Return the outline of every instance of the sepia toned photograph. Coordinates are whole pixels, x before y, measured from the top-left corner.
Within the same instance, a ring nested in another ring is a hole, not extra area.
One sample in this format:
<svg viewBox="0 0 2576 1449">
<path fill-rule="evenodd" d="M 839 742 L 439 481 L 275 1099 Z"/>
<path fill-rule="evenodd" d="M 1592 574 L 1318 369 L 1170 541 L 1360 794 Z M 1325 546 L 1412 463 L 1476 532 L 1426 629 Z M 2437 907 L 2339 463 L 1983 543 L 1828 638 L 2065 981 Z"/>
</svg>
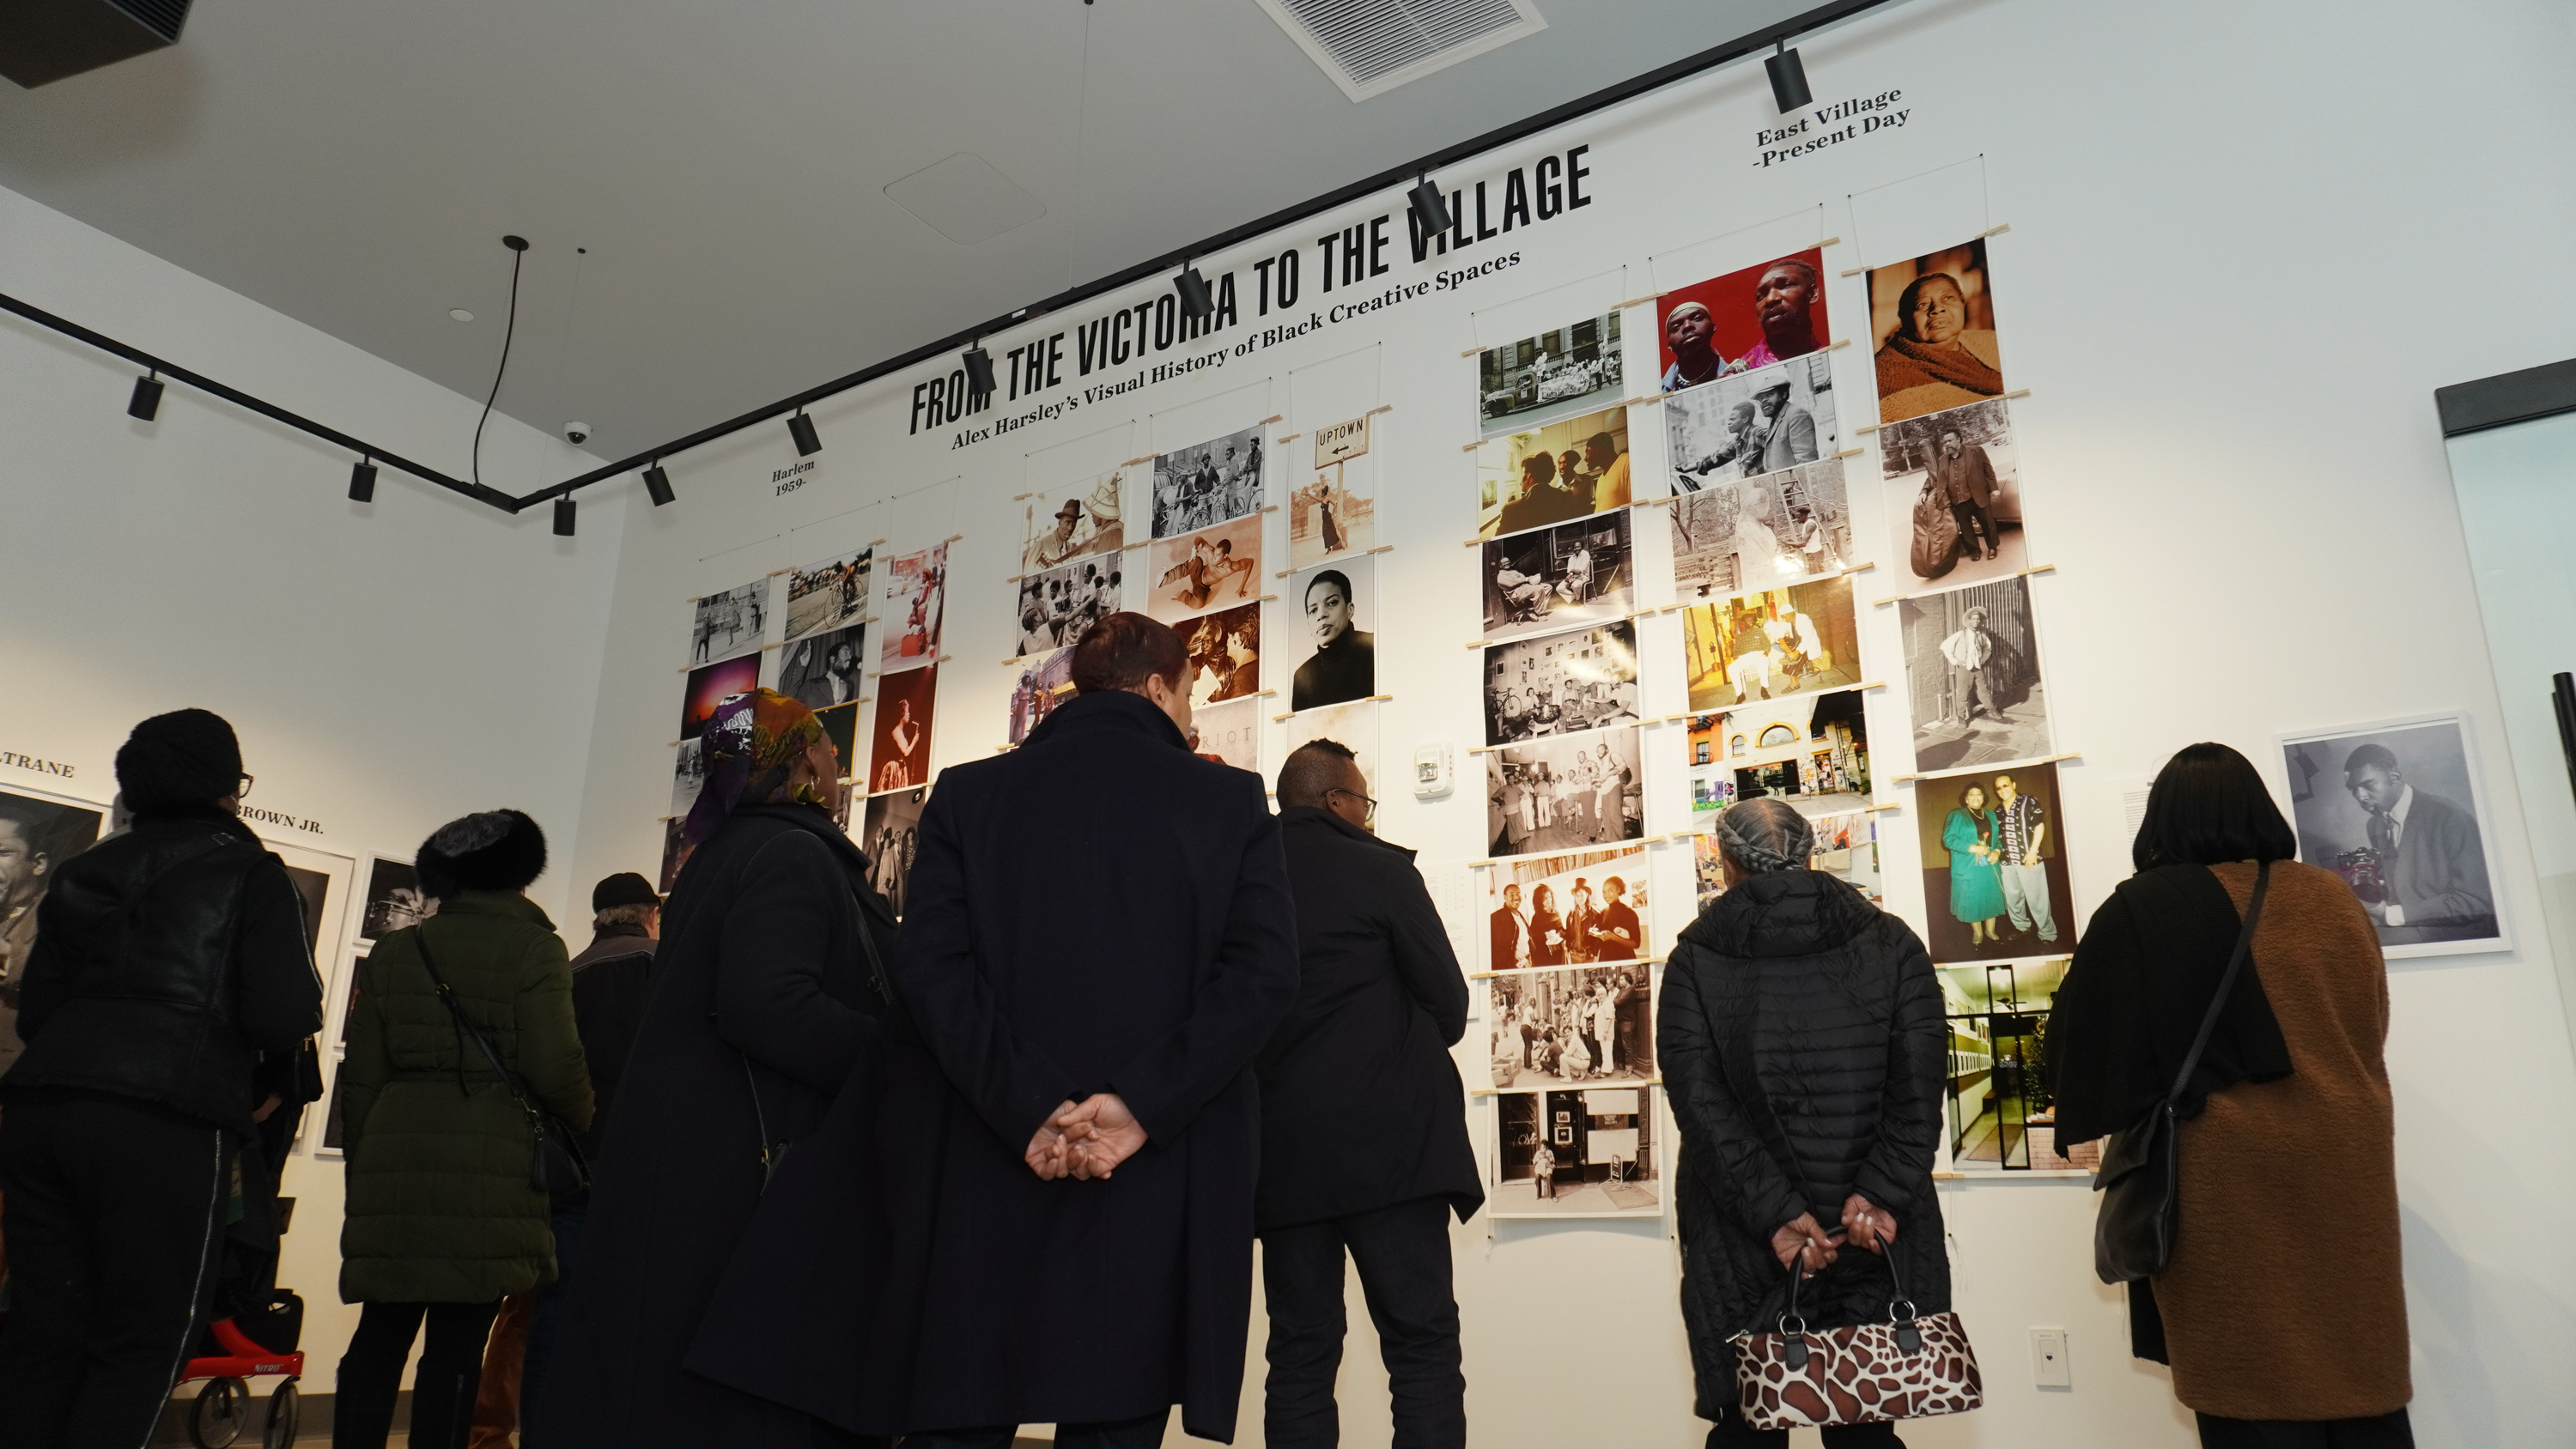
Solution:
<svg viewBox="0 0 2576 1449">
<path fill-rule="evenodd" d="M 38 929 L 38 909 L 59 865 L 97 842 L 106 823 L 106 809 L 97 805 L 17 790 L 0 791 L 0 1071 L 5 1071 L 22 1048 L 16 1029 L 19 992 Z M 308 912 L 307 923 L 318 926 L 319 912 Z"/>
<path fill-rule="evenodd" d="M 1261 610 L 1258 603 L 1247 603 L 1192 619 L 1181 620 L 1172 625 L 1188 649 L 1192 671 L 1190 689 L 1194 708 L 1250 698 L 1262 691 L 1261 648 Z"/>
<path fill-rule="evenodd" d="M 868 796 L 856 841 L 869 863 L 869 883 L 883 895 L 899 921 L 905 910 L 905 892 L 909 871 L 918 854 L 918 828 L 929 790 L 926 786 Z"/>
<path fill-rule="evenodd" d="M 1488 538 L 1568 521 L 1628 505 L 1633 501 L 1626 407 L 1614 407 L 1486 441 L 1475 452 L 1480 492 L 1479 537 Z"/>
<path fill-rule="evenodd" d="M 1944 967 L 1936 971 L 1950 1040 L 1945 1075 L 1945 1116 L 1951 1169 L 1962 1172 L 2089 1172 L 2099 1164 L 2099 1144 L 2070 1144 L 2071 1161 L 2057 1156 L 2053 1098 L 2047 1080 L 2045 1045 L 2054 1001 L 2072 961 L 2059 957 L 2045 960 Z"/>
<path fill-rule="evenodd" d="M 1482 544 L 1485 635 L 1491 639 L 1507 638 L 1583 622 L 1624 617 L 1635 608 L 1634 569 L 1629 511 L 1619 510 L 1576 521 L 1493 539 Z"/>
<path fill-rule="evenodd" d="M 705 784 L 705 763 L 700 741 L 689 741 L 676 746 L 673 784 L 669 814 L 669 818 L 685 818 L 693 807 Z"/>
<path fill-rule="evenodd" d="M 1493 977 L 1487 982 L 1489 1007 L 1486 1015 L 1491 1090 L 1520 1092 L 1575 1087 L 1590 1083 L 1647 1083 L 1655 1080 L 1650 970 L 1643 962 L 1616 966 L 1581 966 L 1558 970 L 1536 970 Z"/>
<path fill-rule="evenodd" d="M 1263 427 L 1257 424 L 1224 436 L 1159 455 L 1152 464 L 1153 537 L 1166 538 L 1209 527 L 1258 512 L 1265 503 L 1263 471 Z"/>
<path fill-rule="evenodd" d="M 1829 355 L 1817 354 L 1721 379 L 1666 398 L 1662 406 L 1674 494 L 1693 493 L 1828 458 L 1843 449 Z"/>
<path fill-rule="evenodd" d="M 370 862 L 361 926 L 361 936 L 371 941 L 417 924 L 437 913 L 437 902 L 422 891 L 413 864 L 379 857 Z"/>
<path fill-rule="evenodd" d="M 1847 688 L 1865 682 L 1859 672 L 1853 583 L 1850 575 L 1837 576 L 1690 607 L 1683 614 L 1689 709 L 1697 713 L 1793 694 Z"/>
<path fill-rule="evenodd" d="M 1871 270 L 1867 277 L 1879 422 L 1891 423 L 2002 396 L 2006 390 L 1997 342 L 1986 243 L 1983 238 Z"/>
<path fill-rule="evenodd" d="M 1651 922 L 1647 911 L 1650 865 L 1645 846 L 1633 844 L 1553 855 L 1499 860 L 1486 869 L 1490 944 L 1483 970 L 1493 972 L 1636 960 L 1647 954 Z"/>
<path fill-rule="evenodd" d="M 1615 310 L 1481 352 L 1478 367 L 1483 433 L 1489 437 L 1612 406 L 1624 399 L 1620 312 Z"/>
<path fill-rule="evenodd" d="M 1338 462 L 1314 472 L 1308 485 L 1291 491 L 1287 505 L 1291 567 L 1302 567 L 1345 552 L 1367 552 L 1375 546 L 1374 459 L 1356 462 Z"/>
<path fill-rule="evenodd" d="M 1502 745 L 1638 721 L 1639 688 L 1635 622 L 1624 620 L 1488 646 L 1483 657 L 1487 746 Z"/>
<path fill-rule="evenodd" d="M 1007 740 L 1013 747 L 1025 742 L 1029 734 L 1057 707 L 1076 695 L 1072 677 L 1073 650 L 1069 645 L 1034 659 L 1022 669 L 1011 693 Z"/>
<path fill-rule="evenodd" d="M 1351 750 L 1372 797 L 1381 795 L 1378 785 L 1380 756 L 1378 703 L 1364 700 L 1296 713 L 1287 720 L 1283 757 L 1312 740 L 1329 739 Z"/>
<path fill-rule="evenodd" d="M 2467 715 L 2451 714 L 2281 737 L 2280 744 L 2301 861 L 2337 872 L 2348 882 L 2375 924 L 2385 957 L 2397 959 L 2511 949 L 2500 904 L 2491 823 L 2484 809 Z"/>
<path fill-rule="evenodd" d="M 1308 568 L 1291 577 L 1284 598 L 1292 612 L 1285 661 L 1292 669 L 1290 709 L 1299 711 L 1363 699 L 1378 693 L 1374 658 L 1377 577 L 1374 558 L 1363 556 Z"/>
<path fill-rule="evenodd" d="M 1676 599 L 1709 599 L 1750 592 L 1835 572 L 1854 564 L 1852 523 L 1841 462 L 1828 460 L 1735 482 L 1713 483 L 1702 491 L 1679 495 L 1669 507 Z"/>
<path fill-rule="evenodd" d="M 723 700 L 734 695 L 748 693 L 758 687 L 761 668 L 760 654 L 752 653 L 693 669 L 686 675 L 680 735 L 681 740 L 694 740 L 701 734 L 716 708 Z"/>
<path fill-rule="evenodd" d="M 1501 1095 L 1493 1098 L 1497 1128 L 1491 1156 L 1493 1178 L 1485 1209 L 1495 1218 L 1581 1218 L 1656 1217 L 1663 1211 L 1660 1156 L 1651 1090 L 1643 1087 L 1592 1087 Z"/>
<path fill-rule="evenodd" d="M 1263 577 L 1262 515 L 1256 513 L 1208 528 L 1152 541 L 1145 574 L 1150 581 L 1142 613 L 1167 624 L 1212 610 L 1259 599 Z"/>
<path fill-rule="evenodd" d="M 881 676 L 877 681 L 871 749 L 863 786 L 870 794 L 928 783 L 931 739 L 938 667 L 930 666 Z"/>
<path fill-rule="evenodd" d="M 860 705 L 852 703 L 816 711 L 816 717 L 826 738 L 834 746 L 843 777 L 848 778 L 859 774 L 859 763 L 856 751 L 856 731 Z"/>
<path fill-rule="evenodd" d="M 2016 578 L 1897 601 L 1910 709 L 1915 771 L 1934 772 L 2049 755 L 2053 750 L 2027 577 Z"/>
<path fill-rule="evenodd" d="M 1641 727 L 1631 726 L 1485 751 L 1489 854 L 1497 857 L 1540 853 L 1641 838 L 1643 831 Z"/>
<path fill-rule="evenodd" d="M 1731 792 L 1727 804 L 1758 798 L 1786 798 L 1802 808 L 1837 809 L 1865 803 L 1872 788 L 1863 692 L 1841 691 L 1827 694 L 1798 694 L 1744 706 L 1718 716 Z"/>
<path fill-rule="evenodd" d="M 1823 351 L 1830 341 L 1820 248 L 1809 249 L 1663 294 L 1657 301 L 1660 391 L 1668 394 L 1716 380 L 1724 374 L 1745 372 Z"/>
<path fill-rule="evenodd" d="M 1115 552 L 1124 546 L 1123 508 L 1132 480 L 1145 476 L 1145 465 L 1138 464 L 1104 473 L 1084 485 L 1035 492 L 1027 502 L 1022 573 L 1039 573 L 1080 557 Z"/>
<path fill-rule="evenodd" d="M 858 623 L 834 630 L 809 634 L 781 647 L 777 690 L 812 708 L 820 709 L 857 700 L 865 693 L 866 624 Z"/>
<path fill-rule="evenodd" d="M 705 596 L 695 600 L 689 658 L 691 666 L 700 666 L 725 660 L 739 654 L 757 652 L 764 640 L 770 583 L 766 577 L 720 593 Z"/>
<path fill-rule="evenodd" d="M 1259 700 L 1240 699 L 1193 709 L 1192 752 L 1217 763 L 1261 774 L 1259 743 L 1261 721 Z"/>
<path fill-rule="evenodd" d="M 944 581 L 947 544 L 942 544 L 889 560 L 884 570 L 883 594 L 876 617 L 881 641 L 881 671 L 905 670 L 934 661 L 939 653 L 944 605 Z"/>
<path fill-rule="evenodd" d="M 789 571 L 787 616 L 782 639 L 792 641 L 809 635 L 844 629 L 865 620 L 870 599 L 872 549 L 865 549 Z"/>
<path fill-rule="evenodd" d="M 1024 576 L 1018 584 L 1017 647 L 1020 657 L 1038 656 L 1076 643 L 1094 623 L 1123 607 L 1123 577 L 1120 570 L 1121 554 L 1080 559 L 1041 573 Z"/>
<path fill-rule="evenodd" d="M 1896 551 L 1905 561 L 1904 586 L 1910 588 L 1936 581 L 1949 585 L 2011 577 L 2030 567 L 2008 404 L 1993 400 L 1891 425 L 1880 432 L 1885 498 Z"/>
<path fill-rule="evenodd" d="M 2056 764 L 2040 764 L 1919 779 L 1913 785 L 1928 925 L 1927 944 L 1936 963 L 2008 959 L 2072 948 L 2071 897 L 2066 870 Z"/>
</svg>

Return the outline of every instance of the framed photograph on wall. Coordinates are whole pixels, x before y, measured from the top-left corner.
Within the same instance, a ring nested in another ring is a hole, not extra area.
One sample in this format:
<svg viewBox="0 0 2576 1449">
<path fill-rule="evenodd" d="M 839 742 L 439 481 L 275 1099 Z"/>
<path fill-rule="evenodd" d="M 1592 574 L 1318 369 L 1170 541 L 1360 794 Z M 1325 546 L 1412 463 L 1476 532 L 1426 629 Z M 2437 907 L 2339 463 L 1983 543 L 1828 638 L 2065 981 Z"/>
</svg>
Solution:
<svg viewBox="0 0 2576 1449">
<path fill-rule="evenodd" d="M 812 633 L 841 630 L 866 619 L 870 597 L 872 548 L 813 563 L 789 573 L 787 616 L 782 638 L 791 641 Z"/>
<path fill-rule="evenodd" d="M 107 806 L 25 789 L 0 790 L 0 986 L 8 989 L 0 1002 L 0 1072 L 16 1059 L 21 1046 L 16 1031 L 16 990 L 36 940 L 37 910 L 59 864 L 95 844 L 107 828 Z"/>
<path fill-rule="evenodd" d="M 2512 943 L 2499 894 L 2492 825 L 2481 790 L 2470 719 L 2462 712 L 2279 736 L 2290 810 L 2302 861 L 2335 871 L 2350 884 L 2375 923 L 2385 958 L 2396 959 L 2510 950 Z"/>
<path fill-rule="evenodd" d="M 692 667 L 719 662 L 744 653 L 756 653 L 764 640 L 771 581 L 765 576 L 746 584 L 699 598 L 694 605 L 689 661 Z"/>
<path fill-rule="evenodd" d="M 1482 351 L 1479 358 L 1480 420 L 1485 437 L 1508 433 L 1574 414 L 1611 407 L 1622 400 L 1621 313 L 1614 310 Z"/>
<path fill-rule="evenodd" d="M 1727 708 L 1801 692 L 1819 692 L 1863 685 L 1858 660 L 1858 634 L 1852 580 L 1848 574 L 1689 607 L 1683 612 L 1689 707 L 1694 713 Z"/>
<path fill-rule="evenodd" d="M 2007 388 L 1996 337 L 1992 285 L 1985 239 L 1980 239 L 1871 269 L 1867 276 L 1875 379 L 1881 423 L 1892 423 L 2004 395 Z"/>
<path fill-rule="evenodd" d="M 1488 439 L 1476 448 L 1480 537 L 1489 538 L 1576 519 L 1629 505 L 1633 500 L 1626 407 L 1611 408 Z"/>
<path fill-rule="evenodd" d="M 2073 898 L 2066 865 L 2066 830 L 2055 763 L 1916 779 L 1913 786 L 1928 930 L 1925 940 L 1935 964 L 2004 960 L 2061 953 L 2073 946 Z"/>
<path fill-rule="evenodd" d="M 1659 1080 L 1654 1066 L 1650 968 L 1642 962 L 1514 973 L 1489 979 L 1485 1023 L 1489 1045 L 1489 1086 L 1481 1081 L 1472 1088 L 1476 1093 L 1577 1088 L 1589 1083 L 1648 1084 Z"/>
<path fill-rule="evenodd" d="M 1488 1211 L 1495 1218 L 1593 1218 L 1654 1217 L 1662 1213 L 1662 1125 L 1658 1121 L 1655 1088 L 1641 1086 L 1598 1087 L 1511 1093 L 1492 1097 L 1496 1137 L 1491 1145 Z"/>
<path fill-rule="evenodd" d="M 1634 606 L 1634 570 L 1629 513 L 1619 510 L 1486 541 L 1481 546 L 1485 635 L 1498 640 L 1586 622 L 1624 617 Z"/>
<path fill-rule="evenodd" d="M 1254 513 L 1203 529 L 1152 541 L 1145 572 L 1148 580 L 1144 613 L 1166 625 L 1217 608 L 1258 600 L 1263 577 L 1263 515 Z"/>
<path fill-rule="evenodd" d="M 1640 726 L 1631 725 L 1570 736 L 1551 736 L 1524 744 L 1484 751 L 1489 851 L 1495 857 L 1541 853 L 1637 839 L 1644 835 Z"/>
<path fill-rule="evenodd" d="M 1115 552 L 1124 545 L 1123 515 L 1130 472 L 1141 475 L 1144 465 L 1105 472 L 1090 480 L 1033 492 L 1026 508 L 1026 531 L 1022 567 L 1024 573 L 1042 572 L 1084 555 Z"/>
</svg>

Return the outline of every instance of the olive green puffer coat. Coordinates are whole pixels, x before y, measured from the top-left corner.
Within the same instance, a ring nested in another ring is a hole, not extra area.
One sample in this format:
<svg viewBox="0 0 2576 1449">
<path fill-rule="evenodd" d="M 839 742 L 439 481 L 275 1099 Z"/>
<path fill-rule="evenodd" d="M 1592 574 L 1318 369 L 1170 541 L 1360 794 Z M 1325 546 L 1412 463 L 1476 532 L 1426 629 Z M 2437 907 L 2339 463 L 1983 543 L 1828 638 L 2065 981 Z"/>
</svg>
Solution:
<svg viewBox="0 0 2576 1449">
<path fill-rule="evenodd" d="M 547 1197 L 529 1186 L 532 1140 L 529 1124 L 478 1047 L 458 1030 L 423 964 L 416 934 L 425 931 L 438 967 L 467 1013 L 538 1104 L 579 1130 L 591 1121 L 593 1096 L 575 1026 L 566 949 L 542 909 L 517 893 L 468 891 L 443 901 L 435 918 L 381 939 L 359 970 L 355 1008 L 340 1076 L 347 1183 L 340 1289 L 344 1302 L 487 1302 L 534 1289 L 556 1278 Z"/>
</svg>

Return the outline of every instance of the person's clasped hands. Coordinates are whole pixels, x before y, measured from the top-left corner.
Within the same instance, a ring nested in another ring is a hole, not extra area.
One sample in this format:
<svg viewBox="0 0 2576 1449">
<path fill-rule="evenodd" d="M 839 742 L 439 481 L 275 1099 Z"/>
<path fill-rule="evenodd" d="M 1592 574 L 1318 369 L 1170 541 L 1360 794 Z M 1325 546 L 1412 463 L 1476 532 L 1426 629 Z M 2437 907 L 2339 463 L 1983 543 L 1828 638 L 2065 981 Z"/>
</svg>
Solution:
<svg viewBox="0 0 2576 1449">
<path fill-rule="evenodd" d="M 1079 1103 L 1064 1101 L 1034 1133 L 1023 1159 L 1039 1179 L 1052 1181 L 1068 1177 L 1084 1180 L 1104 1179 L 1145 1144 L 1149 1135 L 1118 1095 L 1098 1092 Z"/>
</svg>

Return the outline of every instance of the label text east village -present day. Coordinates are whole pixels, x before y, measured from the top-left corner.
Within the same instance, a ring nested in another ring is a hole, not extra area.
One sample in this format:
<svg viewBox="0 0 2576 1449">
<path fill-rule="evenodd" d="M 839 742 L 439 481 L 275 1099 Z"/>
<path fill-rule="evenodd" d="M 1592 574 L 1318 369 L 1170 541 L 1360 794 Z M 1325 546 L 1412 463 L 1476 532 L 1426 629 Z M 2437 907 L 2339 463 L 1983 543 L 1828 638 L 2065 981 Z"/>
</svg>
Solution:
<svg viewBox="0 0 2576 1449">
<path fill-rule="evenodd" d="M 1875 132 L 1903 128 L 1912 112 L 1896 108 L 1902 97 L 1902 89 L 1892 89 L 1875 97 L 1850 99 L 1804 113 L 1794 123 L 1757 130 L 1757 169 L 1767 168 Z"/>
</svg>

